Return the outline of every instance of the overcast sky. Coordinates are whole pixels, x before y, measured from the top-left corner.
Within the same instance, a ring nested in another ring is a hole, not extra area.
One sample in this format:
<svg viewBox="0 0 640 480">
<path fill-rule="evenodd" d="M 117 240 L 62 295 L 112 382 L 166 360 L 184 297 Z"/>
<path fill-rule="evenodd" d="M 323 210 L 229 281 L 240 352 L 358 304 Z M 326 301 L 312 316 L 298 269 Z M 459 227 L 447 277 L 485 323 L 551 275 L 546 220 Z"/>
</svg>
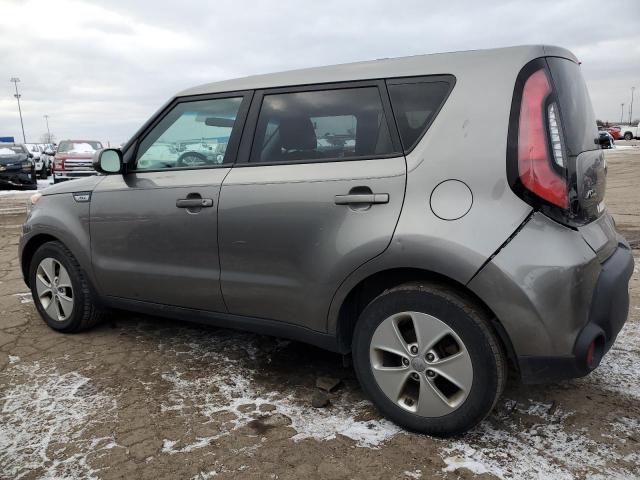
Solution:
<svg viewBox="0 0 640 480">
<path fill-rule="evenodd" d="M 637 86 L 634 118 L 640 117 L 640 0 L 563 0 L 511 1 L 485 0 L 317 1 L 288 0 L 244 2 L 240 0 L 156 0 L 152 1 L 0 0 L 0 136 L 11 135 L 21 138 L 19 120 L 11 77 L 18 76 L 27 140 L 36 141 L 46 130 L 43 115 L 49 114 L 51 131 L 59 138 L 97 139 L 117 144 L 127 140 L 148 117 L 174 93 L 197 84 L 259 73 L 387 57 L 535 43 L 555 44 L 571 49 L 580 59 L 598 118 L 619 122 L 622 102 L 627 112 L 631 86 Z"/>
</svg>

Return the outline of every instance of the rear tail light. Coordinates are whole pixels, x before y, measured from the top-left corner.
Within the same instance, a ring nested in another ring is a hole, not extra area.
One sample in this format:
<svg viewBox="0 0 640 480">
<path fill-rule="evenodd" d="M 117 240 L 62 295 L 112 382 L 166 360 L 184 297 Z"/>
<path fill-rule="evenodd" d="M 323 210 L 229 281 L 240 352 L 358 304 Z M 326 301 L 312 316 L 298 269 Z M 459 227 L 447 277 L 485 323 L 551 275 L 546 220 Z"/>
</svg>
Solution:
<svg viewBox="0 0 640 480">
<path fill-rule="evenodd" d="M 552 92 L 552 88 L 547 74 L 544 68 L 539 68 L 527 78 L 523 88 L 519 112 L 517 146 L 517 171 L 518 179 L 524 188 L 541 199 L 565 210 L 569 207 L 569 195 L 566 175 L 563 171 L 565 164 L 565 159 L 560 120 L 556 103 L 549 102 Z"/>
</svg>

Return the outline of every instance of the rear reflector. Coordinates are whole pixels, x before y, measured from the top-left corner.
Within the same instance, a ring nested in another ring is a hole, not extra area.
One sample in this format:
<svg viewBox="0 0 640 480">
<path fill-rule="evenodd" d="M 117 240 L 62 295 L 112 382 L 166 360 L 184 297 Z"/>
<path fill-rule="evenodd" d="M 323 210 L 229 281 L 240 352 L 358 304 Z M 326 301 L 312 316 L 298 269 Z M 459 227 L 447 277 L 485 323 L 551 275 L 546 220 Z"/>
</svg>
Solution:
<svg viewBox="0 0 640 480">
<path fill-rule="evenodd" d="M 589 346 L 587 351 L 586 358 L 586 362 L 589 368 L 593 366 L 595 348 L 596 346 L 596 340 L 594 339 Z"/>
<path fill-rule="evenodd" d="M 535 72 L 526 80 L 523 91 L 520 109 L 518 137 L 518 168 L 519 178 L 524 187 L 541 198 L 555 205 L 564 209 L 568 208 L 568 191 L 566 179 L 553 169 L 550 156 L 551 149 L 559 167 L 564 166 L 559 121 L 554 104 L 550 104 L 548 113 L 546 109 L 546 101 L 552 90 L 544 68 Z M 547 120 L 549 125 L 551 148 L 547 139 Z M 556 155 L 556 144 L 558 153 Z"/>
</svg>

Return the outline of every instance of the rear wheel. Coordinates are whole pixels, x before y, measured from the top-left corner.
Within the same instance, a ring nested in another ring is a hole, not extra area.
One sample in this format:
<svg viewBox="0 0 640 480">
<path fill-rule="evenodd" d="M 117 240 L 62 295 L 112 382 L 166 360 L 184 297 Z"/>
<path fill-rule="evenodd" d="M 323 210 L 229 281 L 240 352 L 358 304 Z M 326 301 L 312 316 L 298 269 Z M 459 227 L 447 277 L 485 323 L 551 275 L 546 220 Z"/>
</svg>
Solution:
<svg viewBox="0 0 640 480">
<path fill-rule="evenodd" d="M 96 298 L 80 266 L 69 250 L 60 242 L 55 241 L 43 244 L 35 253 L 31 261 L 29 278 L 33 299 L 37 309 L 44 321 L 53 329 L 64 332 L 75 332 L 87 329 L 100 322 L 104 315 L 104 310 L 97 306 Z"/>
<path fill-rule="evenodd" d="M 371 302 L 362 313 L 356 326 L 353 343 L 353 356 L 356 373 L 364 390 L 383 414 L 398 424 L 408 429 L 442 437 L 463 433 L 477 424 L 491 411 L 503 390 L 506 377 L 506 362 L 499 341 L 491 329 L 484 312 L 462 296 L 435 284 L 420 283 L 403 285 L 386 291 Z"/>
<path fill-rule="evenodd" d="M 624 135 L 624 139 L 628 141 L 632 140 L 633 138 L 633 134 L 632 136 L 631 132 L 626 132 Z"/>
</svg>

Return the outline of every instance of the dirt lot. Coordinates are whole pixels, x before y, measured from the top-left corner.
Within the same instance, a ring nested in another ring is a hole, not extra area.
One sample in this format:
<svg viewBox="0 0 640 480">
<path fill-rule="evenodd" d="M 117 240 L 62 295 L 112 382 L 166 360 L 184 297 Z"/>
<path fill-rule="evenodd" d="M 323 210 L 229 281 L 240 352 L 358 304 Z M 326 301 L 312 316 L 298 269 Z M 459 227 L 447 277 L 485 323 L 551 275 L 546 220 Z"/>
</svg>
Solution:
<svg viewBox="0 0 640 480">
<path fill-rule="evenodd" d="M 381 418 L 363 397 L 351 369 L 342 367 L 341 357 L 295 342 L 123 313 L 113 314 L 108 323 L 84 334 L 62 335 L 49 330 L 39 318 L 18 270 L 17 246 L 26 195 L 0 195 L 0 478 L 314 478 L 530 478 L 640 478 L 640 274 L 637 266 L 632 281 L 630 319 L 602 366 L 587 378 L 545 386 L 523 386 L 511 381 L 495 412 L 477 428 L 462 438 L 444 441 L 406 433 Z M 635 247 L 636 264 L 640 266 L 640 146 L 632 147 L 630 142 L 618 142 L 623 147 L 608 153 L 609 175 L 607 202 L 619 228 Z M 332 394 L 330 407 L 316 410 L 309 405 L 318 375 L 341 378 L 343 384 Z"/>
</svg>

